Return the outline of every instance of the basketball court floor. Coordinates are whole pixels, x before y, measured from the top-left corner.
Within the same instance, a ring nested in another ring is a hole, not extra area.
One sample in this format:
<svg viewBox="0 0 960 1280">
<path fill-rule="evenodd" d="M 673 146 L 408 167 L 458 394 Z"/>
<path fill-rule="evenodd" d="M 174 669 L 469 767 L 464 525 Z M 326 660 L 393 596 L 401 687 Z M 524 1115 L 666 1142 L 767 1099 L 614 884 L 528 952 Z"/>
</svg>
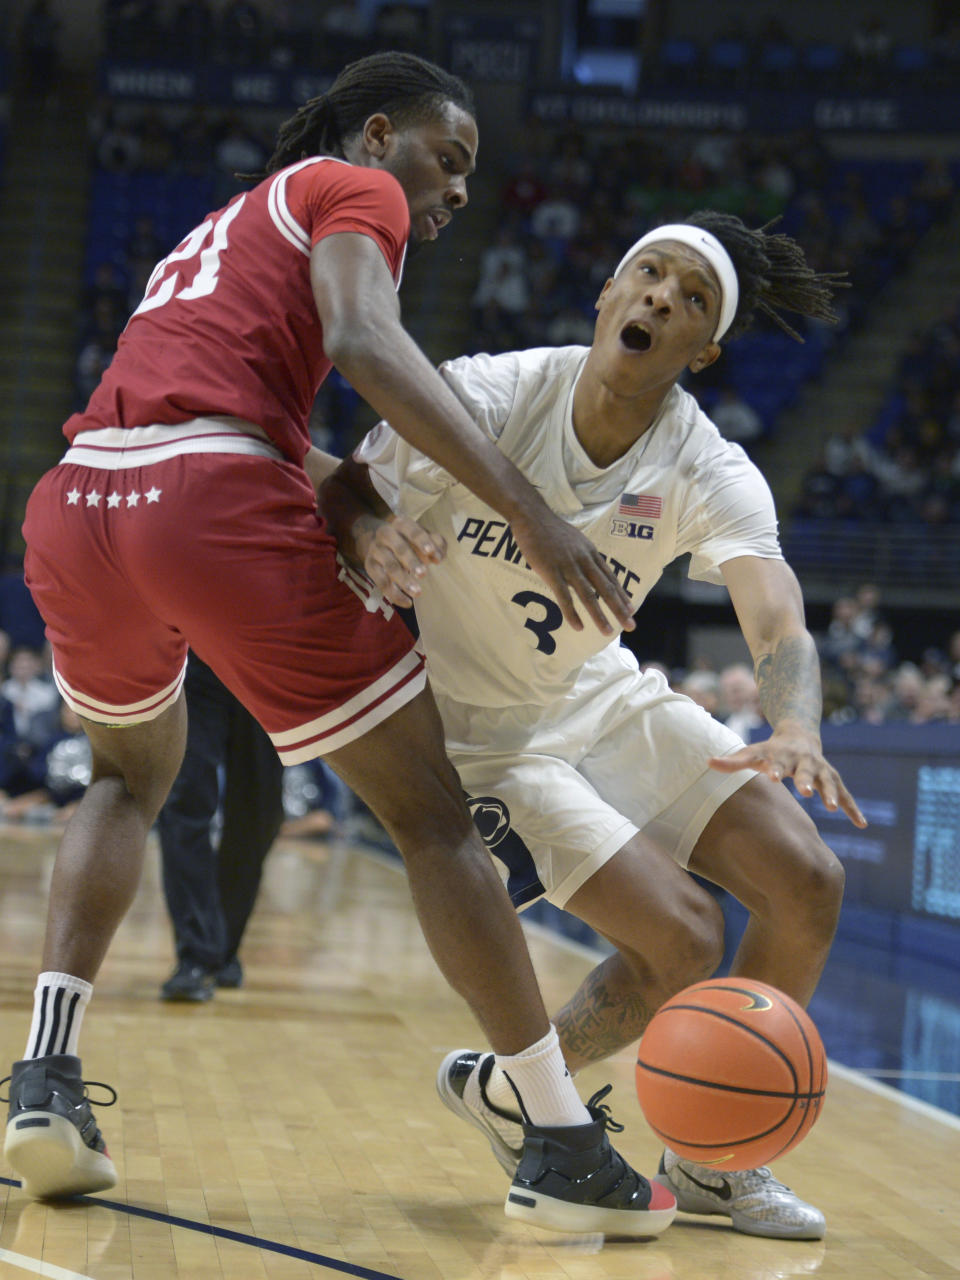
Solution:
<svg viewBox="0 0 960 1280">
<path fill-rule="evenodd" d="M 449 1048 L 479 1044 L 470 1015 L 440 978 L 421 938 L 397 860 L 352 843 L 280 839 L 268 862 L 264 888 L 245 946 L 246 985 L 201 1006 L 163 1005 L 156 995 L 173 962 L 159 885 L 155 847 L 136 903 L 108 957 L 83 1029 L 84 1076 L 116 1087 L 119 1104 L 97 1113 L 121 1178 L 113 1192 L 55 1206 L 28 1201 L 9 1168 L 0 1165 L 0 1280 L 331 1280 L 346 1276 L 385 1280 L 765 1280 L 816 1275 L 824 1280 L 874 1280 L 960 1276 L 960 1115 L 930 1106 L 928 1091 L 948 1106 L 960 1095 L 960 992 L 941 978 L 905 979 L 871 956 L 837 949 L 812 1012 L 823 1030 L 832 1068 L 824 1114 L 810 1136 L 775 1167 L 778 1175 L 827 1212 L 828 1236 L 822 1242 L 778 1242 L 735 1234 L 723 1219 L 681 1218 L 661 1237 L 647 1242 L 554 1235 L 507 1221 L 501 1210 L 508 1183 L 483 1139 L 440 1105 L 433 1090 L 437 1063 Z M 41 940 L 43 905 L 56 837 L 48 829 L 0 827 L 0 1032 L 7 1062 L 22 1054 Z M 641 1170 L 651 1174 L 660 1155 L 635 1102 L 631 1053 L 582 1075 L 583 1096 L 611 1080 L 613 1115 L 628 1126 L 616 1142 Z M 529 941 L 550 1008 L 560 1004 L 594 962 L 588 952 L 533 924 Z M 890 1086 L 912 1086 L 915 1098 Z"/>
</svg>

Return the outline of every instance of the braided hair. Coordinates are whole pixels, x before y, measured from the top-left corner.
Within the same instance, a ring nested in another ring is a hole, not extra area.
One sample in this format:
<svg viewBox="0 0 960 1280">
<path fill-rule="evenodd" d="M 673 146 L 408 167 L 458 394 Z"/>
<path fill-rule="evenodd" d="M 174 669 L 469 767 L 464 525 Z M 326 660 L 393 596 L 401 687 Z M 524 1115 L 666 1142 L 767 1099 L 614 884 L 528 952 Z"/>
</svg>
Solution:
<svg viewBox="0 0 960 1280">
<path fill-rule="evenodd" d="M 738 337 L 753 325 L 756 310 L 763 312 L 784 332 L 799 342 L 805 340 L 779 313 L 787 311 L 834 324 L 839 318 L 832 304 L 835 289 L 850 287 L 844 273 L 819 273 L 811 267 L 799 243 L 783 233 L 770 234 L 769 230 L 779 218 L 751 231 L 736 215 L 707 210 L 692 214 L 686 221 L 713 234 L 730 256 L 738 277 L 739 301 L 734 319 L 724 341 Z"/>
<path fill-rule="evenodd" d="M 331 155 L 343 158 L 345 141 L 360 132 L 370 115 L 382 112 L 397 126 L 428 119 L 438 114 L 444 103 L 449 102 L 474 116 L 475 108 L 471 91 L 460 79 L 428 61 L 409 53 L 389 51 L 368 56 L 345 66 L 326 93 L 309 100 L 279 127 L 275 148 L 262 174 L 245 176 L 263 178 L 309 155 Z"/>
</svg>

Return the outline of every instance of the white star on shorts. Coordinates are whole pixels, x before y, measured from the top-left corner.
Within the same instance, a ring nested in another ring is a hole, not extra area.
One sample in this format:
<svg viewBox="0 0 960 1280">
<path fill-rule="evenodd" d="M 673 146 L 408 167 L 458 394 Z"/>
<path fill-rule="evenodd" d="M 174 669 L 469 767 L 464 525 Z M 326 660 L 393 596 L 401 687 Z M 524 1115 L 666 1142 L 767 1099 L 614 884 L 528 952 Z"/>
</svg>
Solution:
<svg viewBox="0 0 960 1280">
<path fill-rule="evenodd" d="M 79 503 L 80 491 L 76 489 L 70 490 L 67 495 L 67 501 L 68 505 L 76 505 Z"/>
<path fill-rule="evenodd" d="M 86 494 L 86 505 L 89 507 L 95 507 L 99 505 L 102 495 L 94 489 Z"/>
<path fill-rule="evenodd" d="M 133 491 L 126 495 L 127 507 L 135 507 L 138 503 L 141 496 L 138 491 Z"/>
<path fill-rule="evenodd" d="M 107 499 L 108 503 L 108 508 L 115 508 L 119 507 L 121 500 L 121 495 L 116 491 L 115 491 L 109 495 Z"/>
<path fill-rule="evenodd" d="M 162 491 L 154 486 L 150 490 L 146 492 L 145 496 L 148 503 L 157 503 L 162 492 Z"/>
</svg>

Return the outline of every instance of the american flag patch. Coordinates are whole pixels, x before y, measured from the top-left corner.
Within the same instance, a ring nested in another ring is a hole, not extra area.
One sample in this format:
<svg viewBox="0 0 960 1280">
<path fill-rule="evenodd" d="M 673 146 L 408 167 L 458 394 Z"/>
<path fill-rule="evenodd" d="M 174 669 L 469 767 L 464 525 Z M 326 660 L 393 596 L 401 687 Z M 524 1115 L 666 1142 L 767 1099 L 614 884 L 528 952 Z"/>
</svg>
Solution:
<svg viewBox="0 0 960 1280">
<path fill-rule="evenodd" d="M 656 519 L 662 516 L 662 497 L 652 495 L 625 493 L 621 497 L 618 512 L 621 516 L 632 516 Z"/>
</svg>

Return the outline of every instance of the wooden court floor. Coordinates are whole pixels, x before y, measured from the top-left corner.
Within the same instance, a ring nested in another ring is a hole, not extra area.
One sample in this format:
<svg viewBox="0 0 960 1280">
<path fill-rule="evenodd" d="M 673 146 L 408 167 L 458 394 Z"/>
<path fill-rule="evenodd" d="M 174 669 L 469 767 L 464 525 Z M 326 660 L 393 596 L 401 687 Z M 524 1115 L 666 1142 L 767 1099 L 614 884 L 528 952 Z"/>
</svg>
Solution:
<svg viewBox="0 0 960 1280">
<path fill-rule="evenodd" d="M 841 1071 L 832 1078 L 824 1115 L 808 1140 L 776 1166 L 779 1176 L 826 1210 L 829 1234 L 824 1242 L 780 1242 L 737 1235 L 721 1219 L 681 1219 L 656 1241 L 634 1242 L 560 1236 L 511 1223 L 501 1213 L 507 1182 L 482 1138 L 439 1105 L 434 1092 L 435 1067 L 446 1049 L 478 1043 L 471 1018 L 439 977 L 418 932 L 402 874 L 390 860 L 350 846 L 281 840 L 269 859 L 264 890 L 245 945 L 247 986 L 201 1006 L 162 1005 L 156 994 L 173 961 L 153 850 L 134 911 L 119 932 L 87 1015 L 82 1046 L 85 1078 L 110 1082 L 119 1092 L 119 1105 L 98 1114 L 121 1178 L 113 1192 L 58 1207 L 27 1201 L 8 1168 L 0 1167 L 0 1280 L 264 1280 L 359 1277 L 381 1280 L 774 1280 L 806 1276 L 850 1280 L 960 1276 L 960 1122 L 911 1107 Z M 54 841 L 47 830 L 0 828 L 0 1029 L 7 1062 L 22 1055 Z M 614 1115 L 628 1125 L 617 1143 L 641 1170 L 652 1173 L 660 1153 L 634 1102 L 630 1053 L 581 1077 L 584 1094 L 612 1079 Z M 589 958 L 536 931 L 530 944 L 551 1008 L 562 1001 L 590 966 Z"/>
</svg>

